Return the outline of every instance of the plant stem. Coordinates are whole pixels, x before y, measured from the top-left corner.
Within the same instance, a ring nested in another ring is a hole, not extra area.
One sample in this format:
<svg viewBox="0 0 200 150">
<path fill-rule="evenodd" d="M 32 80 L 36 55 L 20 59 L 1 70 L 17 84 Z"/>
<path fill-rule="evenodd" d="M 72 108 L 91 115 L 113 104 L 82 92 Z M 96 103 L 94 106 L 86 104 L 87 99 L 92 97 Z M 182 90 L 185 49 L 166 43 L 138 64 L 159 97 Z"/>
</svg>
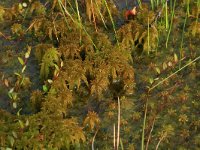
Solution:
<svg viewBox="0 0 200 150">
<path fill-rule="evenodd" d="M 154 1 L 153 0 L 149 1 L 151 2 L 151 7 L 153 11 L 154 9 Z"/>
<path fill-rule="evenodd" d="M 149 25 L 150 27 L 149 20 L 149 16 L 148 18 L 148 36 L 147 34 L 148 38 L 147 36 L 148 46 L 148 54 L 149 56 L 150 46 L 150 34 L 149 27 L 150 29 Z"/>
<path fill-rule="evenodd" d="M 142 9 L 142 5 L 141 0 L 137 0 L 139 5 L 140 9 Z"/>
<path fill-rule="evenodd" d="M 156 150 L 158 150 L 158 148 L 161 142 L 166 136 L 167 135 L 163 135 L 160 139 L 156 146 Z"/>
<path fill-rule="evenodd" d="M 117 35 L 115 27 L 115 24 L 110 10 L 106 1 L 107 0 L 103 0 L 106 6 L 107 10 L 109 14 L 110 20 L 111 20 L 114 32 L 116 41 L 117 41 L 117 45 L 119 46 L 119 41 L 118 43 Z"/>
<path fill-rule="evenodd" d="M 97 2 L 95 0 L 96 7 L 97 5 L 97 10 L 100 16 L 102 21 L 105 28 L 108 29 L 106 25 L 104 17 L 101 12 L 99 6 Z"/>
<path fill-rule="evenodd" d="M 118 96 L 118 125 L 117 138 L 117 150 L 119 149 L 120 135 L 120 100 Z"/>
<path fill-rule="evenodd" d="M 173 24 L 174 14 L 176 2 L 176 0 L 174 0 L 173 8 L 172 13 L 170 25 L 167 37 L 166 44 L 166 48 L 167 48 L 170 34 L 171 33 L 171 29 Z"/>
<path fill-rule="evenodd" d="M 153 123 L 150 131 L 146 145 L 146 146 L 145 150 L 148 150 L 149 143 L 151 138 L 151 134 L 153 130 L 156 118 L 156 116 L 153 121 Z"/>
<path fill-rule="evenodd" d="M 94 150 L 94 142 L 97 134 L 99 130 L 99 127 L 96 131 L 94 136 L 92 140 L 92 150 Z"/>
<path fill-rule="evenodd" d="M 168 16 L 168 5 L 166 0 L 165 5 L 165 21 L 166 25 L 166 29 L 167 31 L 169 27 Z"/>
<path fill-rule="evenodd" d="M 200 59 L 200 56 L 199 56 L 193 60 L 182 67 L 167 77 L 161 81 L 159 82 L 155 85 L 149 89 L 149 92 L 156 88 L 156 87 L 160 85 L 164 82 L 166 81 L 173 76 L 185 68 L 193 63 L 199 59 Z"/>
<path fill-rule="evenodd" d="M 142 139 L 141 146 L 141 150 L 144 150 L 144 137 L 145 133 L 146 121 L 147 112 L 148 104 L 148 97 L 145 105 L 145 111 L 143 123 L 142 134 Z"/>
<path fill-rule="evenodd" d="M 187 20 L 188 15 L 186 13 L 186 16 L 184 22 L 182 33 L 181 40 L 180 53 L 180 60 L 182 59 L 183 55 L 183 42 L 184 38 L 185 28 Z M 181 66 L 181 61 L 179 63 L 179 69 Z"/>
<path fill-rule="evenodd" d="M 189 17 L 190 13 L 190 0 L 187 0 L 187 14 Z"/>
<path fill-rule="evenodd" d="M 79 23 L 82 24 L 80 15 L 79 11 L 78 4 L 77 0 L 75 0 L 76 7 L 78 19 Z M 82 41 L 82 29 L 80 29 L 80 41 L 79 41 L 81 45 Z"/>
<path fill-rule="evenodd" d="M 197 15 L 196 13 L 197 17 L 196 15 L 195 27 L 195 31 L 194 36 L 196 35 L 197 27 L 199 14 L 200 10 L 199 12 L 200 4 L 200 0 L 197 0 Z"/>
<path fill-rule="evenodd" d="M 124 148 L 122 140 L 120 138 L 120 142 L 121 150 L 124 150 Z"/>
<path fill-rule="evenodd" d="M 115 139 L 116 141 L 115 133 L 116 135 L 115 130 L 115 124 L 114 122 L 113 129 L 113 146 L 114 150 L 116 149 L 116 144 L 115 146 L 116 142 Z"/>
</svg>

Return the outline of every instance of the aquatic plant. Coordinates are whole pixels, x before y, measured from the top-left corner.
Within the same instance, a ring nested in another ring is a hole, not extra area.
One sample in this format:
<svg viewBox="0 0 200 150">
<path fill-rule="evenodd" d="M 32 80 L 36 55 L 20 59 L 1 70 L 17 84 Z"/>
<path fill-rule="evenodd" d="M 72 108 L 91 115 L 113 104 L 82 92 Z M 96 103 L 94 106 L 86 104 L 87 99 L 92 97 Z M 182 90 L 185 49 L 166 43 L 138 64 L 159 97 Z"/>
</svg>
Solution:
<svg viewBox="0 0 200 150">
<path fill-rule="evenodd" d="M 137 16 L 132 20 L 118 20 L 120 17 L 113 3 L 108 1 L 93 0 L 89 1 L 53 0 L 43 3 L 36 0 L 27 2 L 26 8 L 22 2 L 17 2 L 9 8 L 0 7 L 1 39 L 0 63 L 4 64 L 0 68 L 0 97 L 3 92 L 3 99 L 0 103 L 9 101 L 10 108 L 6 111 L 0 110 L 0 141 L 2 149 L 10 148 L 15 149 L 86 149 L 90 148 L 113 149 L 163 149 L 167 148 L 172 149 L 195 148 L 199 147 L 199 101 L 199 85 L 198 81 L 199 75 L 199 31 L 199 5 L 198 1 L 181 1 L 179 5 L 174 5 L 170 2 L 156 0 L 151 2 L 151 8 L 143 2 L 137 8 Z M 171 21 L 166 30 L 167 23 L 166 16 Z M 116 21 L 120 21 L 120 25 L 115 28 Z M 180 46 L 182 42 L 182 54 L 180 58 Z M 156 50 L 156 55 L 150 54 Z M 116 30 L 116 36 L 112 29 Z M 117 37 L 118 43 L 113 37 Z M 187 22 L 184 21 L 187 16 Z"/>
</svg>

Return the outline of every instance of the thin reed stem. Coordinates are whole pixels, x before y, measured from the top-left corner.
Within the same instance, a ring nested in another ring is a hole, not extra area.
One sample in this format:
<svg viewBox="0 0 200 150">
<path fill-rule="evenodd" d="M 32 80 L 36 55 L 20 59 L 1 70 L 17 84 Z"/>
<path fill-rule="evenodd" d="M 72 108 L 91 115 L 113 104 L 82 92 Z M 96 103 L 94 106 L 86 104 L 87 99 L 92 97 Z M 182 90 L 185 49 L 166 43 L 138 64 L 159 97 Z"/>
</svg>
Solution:
<svg viewBox="0 0 200 150">
<path fill-rule="evenodd" d="M 139 4 L 140 9 L 142 9 L 142 5 L 141 0 L 137 0 L 138 2 L 138 6 Z"/>
<path fill-rule="evenodd" d="M 148 150 L 148 147 L 150 142 L 152 131 L 153 131 L 156 118 L 156 116 L 153 121 L 153 123 L 148 137 L 145 150 Z"/>
<path fill-rule="evenodd" d="M 170 25 L 167 37 L 166 44 L 166 49 L 168 46 L 169 37 L 170 35 L 173 23 L 174 15 L 175 10 L 176 0 L 174 0 L 173 8 L 172 13 Z"/>
<path fill-rule="evenodd" d="M 160 85 L 164 82 L 166 81 L 173 76 L 184 69 L 185 68 L 192 64 L 198 60 L 200 59 L 200 56 L 199 56 L 193 60 L 182 67 L 167 77 L 161 81 L 156 84 L 157 85 L 152 86 L 149 90 L 149 93 L 151 91 Z"/>
<path fill-rule="evenodd" d="M 183 27 L 182 31 L 181 42 L 180 51 L 179 55 L 180 53 L 180 59 L 179 57 L 180 61 L 182 59 L 183 55 L 183 42 L 184 38 L 185 28 L 188 16 L 187 13 L 185 18 Z M 179 69 L 181 66 L 181 61 L 179 63 Z"/>
<path fill-rule="evenodd" d="M 116 142 L 115 140 L 116 140 L 115 134 L 116 134 L 115 128 L 115 124 L 114 122 L 113 129 L 113 146 L 114 150 L 116 149 L 116 144 L 115 146 Z"/>
<path fill-rule="evenodd" d="M 95 0 L 96 7 L 97 5 L 97 10 L 100 16 L 102 21 L 105 28 L 106 29 L 108 29 L 106 25 L 104 17 L 101 12 L 99 6 L 97 2 Z"/>
<path fill-rule="evenodd" d="M 94 137 L 92 139 L 92 150 L 96 150 L 94 148 L 94 142 L 97 134 L 99 130 L 99 128 L 98 128 L 95 133 Z"/>
<path fill-rule="evenodd" d="M 79 11 L 78 4 L 77 0 L 75 0 L 75 2 L 77 13 L 78 20 L 81 25 L 82 23 Z M 80 40 L 79 41 L 81 45 L 82 42 L 82 29 L 80 29 Z"/>
<path fill-rule="evenodd" d="M 117 150 L 119 149 L 120 135 L 120 100 L 118 96 L 118 125 L 117 138 Z"/>
<path fill-rule="evenodd" d="M 147 34 L 148 38 L 147 36 L 148 48 L 148 54 L 149 56 L 150 48 L 150 29 L 149 16 L 148 19 L 148 34 L 147 32 L 148 36 Z"/>
<path fill-rule="evenodd" d="M 150 0 L 152 10 L 154 10 L 154 1 L 152 0 Z"/>
<path fill-rule="evenodd" d="M 142 134 L 141 148 L 141 150 L 144 150 L 144 140 L 145 136 L 144 138 L 145 134 L 146 121 L 148 106 L 148 96 L 147 99 L 145 106 L 145 111 L 143 123 Z"/>
<path fill-rule="evenodd" d="M 167 31 L 169 27 L 168 14 L 168 5 L 166 0 L 165 5 L 165 21 L 166 29 Z"/>
<path fill-rule="evenodd" d="M 107 0 L 103 0 L 106 6 L 107 10 L 109 14 L 110 20 L 111 20 L 114 32 L 116 41 L 117 41 L 117 45 L 119 46 L 119 42 L 118 42 L 116 30 L 114 21 L 110 10 L 106 1 Z"/>
<path fill-rule="evenodd" d="M 161 142 L 166 136 L 165 133 L 160 139 L 156 146 L 156 150 L 158 150 L 159 146 Z"/>
</svg>

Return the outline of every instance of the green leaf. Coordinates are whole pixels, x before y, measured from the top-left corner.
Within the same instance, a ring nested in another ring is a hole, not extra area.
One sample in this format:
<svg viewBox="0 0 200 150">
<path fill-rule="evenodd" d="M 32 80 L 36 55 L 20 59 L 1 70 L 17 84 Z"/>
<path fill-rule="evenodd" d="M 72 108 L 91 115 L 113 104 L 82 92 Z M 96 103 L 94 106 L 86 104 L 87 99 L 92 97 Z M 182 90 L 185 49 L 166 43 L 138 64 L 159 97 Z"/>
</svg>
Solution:
<svg viewBox="0 0 200 150">
<path fill-rule="evenodd" d="M 15 140 L 12 136 L 10 136 L 8 137 L 11 147 L 13 147 Z"/>
<path fill-rule="evenodd" d="M 17 116 L 20 116 L 20 111 L 23 109 L 21 108 L 20 108 L 17 113 Z"/>
<path fill-rule="evenodd" d="M 26 53 L 25 52 L 25 57 L 27 60 L 30 56 L 31 51 L 31 47 L 29 46 L 28 45 L 28 49 Z"/>
<path fill-rule="evenodd" d="M 20 73 L 15 72 L 14 74 L 20 77 L 22 76 L 19 74 Z"/>
<path fill-rule="evenodd" d="M 18 120 L 19 123 L 21 128 L 23 129 L 24 127 L 24 123 L 20 120 Z"/>
<path fill-rule="evenodd" d="M 15 100 L 17 99 L 17 94 L 18 93 L 14 92 L 12 94 L 12 99 Z"/>
<path fill-rule="evenodd" d="M 178 62 L 178 58 L 177 54 L 174 53 L 174 61 L 177 62 Z"/>
<path fill-rule="evenodd" d="M 20 57 L 18 57 L 18 59 L 21 65 L 24 65 L 24 60 Z"/>
<path fill-rule="evenodd" d="M 59 68 L 57 64 L 54 64 L 55 67 L 58 72 L 59 70 Z"/>
<path fill-rule="evenodd" d="M 160 74 L 160 70 L 157 66 L 155 69 L 158 74 Z"/>
<path fill-rule="evenodd" d="M 167 65 L 164 61 L 163 66 L 163 70 L 167 69 Z"/>
<path fill-rule="evenodd" d="M 44 92 L 48 92 L 48 87 L 45 85 L 43 85 L 43 90 Z"/>
<path fill-rule="evenodd" d="M 46 80 L 48 81 L 48 83 L 52 84 L 53 82 L 54 81 L 50 79 Z"/>
<path fill-rule="evenodd" d="M 153 78 L 149 78 L 149 83 L 152 84 L 154 82 Z"/>
<path fill-rule="evenodd" d="M 12 131 L 12 134 L 14 138 L 17 138 L 17 136 L 16 132 Z"/>
<path fill-rule="evenodd" d="M 26 68 L 26 64 L 22 69 L 22 72 L 23 74 Z"/>
<path fill-rule="evenodd" d="M 13 108 L 17 109 L 15 108 L 17 108 L 17 103 L 15 101 L 13 104 Z"/>
<path fill-rule="evenodd" d="M 29 120 L 27 118 L 25 125 L 25 126 L 29 126 Z"/>
</svg>

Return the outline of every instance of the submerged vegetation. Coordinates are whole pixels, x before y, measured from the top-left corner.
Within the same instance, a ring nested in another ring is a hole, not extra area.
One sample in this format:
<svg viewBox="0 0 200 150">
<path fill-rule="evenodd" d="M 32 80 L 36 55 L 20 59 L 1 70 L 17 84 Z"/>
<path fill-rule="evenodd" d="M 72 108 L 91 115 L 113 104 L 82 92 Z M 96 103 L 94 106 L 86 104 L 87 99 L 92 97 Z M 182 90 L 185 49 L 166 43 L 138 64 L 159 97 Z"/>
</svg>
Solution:
<svg viewBox="0 0 200 150">
<path fill-rule="evenodd" d="M 47 0 L 11 1 L 1 0 L 0 5 L 0 85 L 0 149 L 100 149 L 104 150 L 117 149 L 126 149 L 130 150 L 139 149 L 193 149 L 197 150 L 200 146 L 200 60 L 200 24 L 199 20 L 200 12 L 200 0 L 183 0 L 177 1 L 151 0 L 148 4 L 138 0 L 139 5 L 134 10 L 133 18 L 126 18 L 124 11 L 119 11 L 116 4 L 111 0 Z"/>
</svg>

